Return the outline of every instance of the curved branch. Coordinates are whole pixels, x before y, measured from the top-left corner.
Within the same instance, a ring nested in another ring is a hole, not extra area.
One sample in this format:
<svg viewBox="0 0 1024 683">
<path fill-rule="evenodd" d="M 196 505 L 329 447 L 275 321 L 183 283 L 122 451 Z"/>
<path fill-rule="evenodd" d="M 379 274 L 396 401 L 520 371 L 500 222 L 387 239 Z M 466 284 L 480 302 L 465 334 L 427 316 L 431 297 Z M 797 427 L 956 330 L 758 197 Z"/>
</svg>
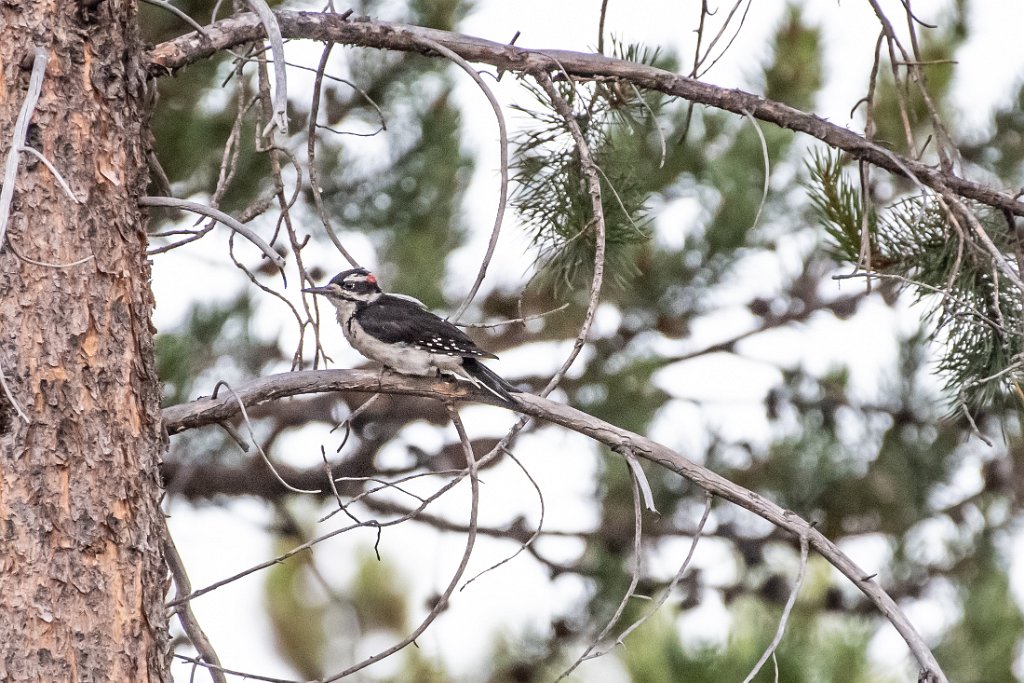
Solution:
<svg viewBox="0 0 1024 683">
<path fill-rule="evenodd" d="M 500 151 L 500 180 L 498 204 L 490 238 L 476 278 L 463 302 L 449 320 L 456 324 L 472 302 L 479 290 L 494 254 L 502 225 L 508 198 L 509 174 L 508 135 L 505 120 L 501 106 L 492 91 L 480 75 L 468 62 L 455 52 L 444 46 L 425 38 L 416 38 L 425 46 L 445 57 L 464 70 L 477 84 L 489 102 L 497 120 Z"/>
<path fill-rule="evenodd" d="M 867 597 L 895 628 L 907 644 L 922 669 L 921 680 L 937 683 L 947 683 L 947 679 L 925 642 L 895 601 L 842 550 L 800 516 L 696 463 L 663 445 L 570 407 L 530 394 L 514 394 L 517 402 L 517 412 L 555 424 L 587 436 L 614 449 L 624 449 L 679 474 L 708 492 L 748 510 L 803 539 L 852 582 Z M 427 379 L 368 370 L 321 370 L 286 373 L 259 378 L 236 388 L 237 397 L 205 398 L 164 409 L 163 414 L 164 428 L 171 434 L 219 422 L 237 415 L 240 403 L 251 406 L 290 396 L 334 391 L 375 392 L 431 397 L 447 401 L 476 401 L 502 406 L 495 397 L 466 383 L 452 383 L 443 379 Z"/>
<path fill-rule="evenodd" d="M 742 115 L 746 112 L 758 119 L 805 134 L 899 176 L 914 178 L 936 191 L 946 188 L 961 196 L 1024 217 L 1024 204 L 1010 195 L 895 153 L 855 132 L 784 104 L 736 89 L 723 88 L 657 68 L 601 55 L 554 49 L 537 50 L 512 46 L 457 33 L 362 19 L 351 20 L 340 15 L 287 11 L 275 12 L 284 37 L 292 39 L 307 39 L 418 53 L 434 56 L 438 53 L 425 45 L 424 39 L 442 45 L 466 60 L 490 64 L 501 70 L 519 73 L 562 70 L 571 77 L 621 79 L 637 86 Z M 154 77 L 161 76 L 239 44 L 264 38 L 263 28 L 255 14 L 245 13 L 212 24 L 206 28 L 207 36 L 191 33 L 156 46 L 150 54 L 149 74 Z"/>
<path fill-rule="evenodd" d="M 140 206 L 169 208 L 189 211 L 207 216 L 221 223 L 242 236 L 262 251 L 267 258 L 280 268 L 284 268 L 285 260 L 257 234 L 252 230 L 234 218 L 218 209 L 195 202 L 170 197 L 152 196 L 139 197 L 138 202 Z"/>
</svg>

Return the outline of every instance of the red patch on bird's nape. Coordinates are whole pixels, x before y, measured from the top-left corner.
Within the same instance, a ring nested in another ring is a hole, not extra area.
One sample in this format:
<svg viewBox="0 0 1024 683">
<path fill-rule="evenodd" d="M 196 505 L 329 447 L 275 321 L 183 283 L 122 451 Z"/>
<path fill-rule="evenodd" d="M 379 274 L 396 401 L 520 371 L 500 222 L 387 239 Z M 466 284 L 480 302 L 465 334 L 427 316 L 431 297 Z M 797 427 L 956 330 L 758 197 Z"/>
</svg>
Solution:
<svg viewBox="0 0 1024 683">
<path fill-rule="evenodd" d="M 367 282 L 371 284 L 375 284 L 378 282 L 377 281 L 376 277 L 372 274 L 367 274 L 366 278 L 366 282 Z"/>
</svg>

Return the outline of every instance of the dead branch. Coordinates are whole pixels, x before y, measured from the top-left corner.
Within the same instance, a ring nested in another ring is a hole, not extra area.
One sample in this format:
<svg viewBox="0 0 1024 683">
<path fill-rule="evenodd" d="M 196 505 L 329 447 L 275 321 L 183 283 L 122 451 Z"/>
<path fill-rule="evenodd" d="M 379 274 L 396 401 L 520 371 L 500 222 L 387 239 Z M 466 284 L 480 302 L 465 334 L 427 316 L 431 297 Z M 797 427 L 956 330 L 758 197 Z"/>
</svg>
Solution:
<svg viewBox="0 0 1024 683">
<path fill-rule="evenodd" d="M 437 55 L 420 41 L 425 38 L 444 46 L 468 61 L 491 64 L 501 71 L 532 73 L 562 70 L 570 77 L 622 79 L 638 86 L 741 115 L 746 111 L 753 117 L 812 137 L 899 176 L 916 178 L 923 184 L 937 191 L 944 187 L 961 196 L 1024 217 L 1024 204 L 1009 194 L 895 153 L 853 131 L 792 107 L 741 90 L 719 87 L 660 69 L 602 55 L 555 49 L 540 50 L 517 47 L 462 34 L 364 19 L 352 20 L 338 15 L 302 12 L 281 11 L 276 13 L 283 35 L 288 38 L 328 41 L 344 44 Z M 244 13 L 207 26 L 208 39 L 198 33 L 191 33 L 156 46 L 150 54 L 149 75 L 159 77 L 236 45 L 264 37 L 262 26 L 254 14 Z"/>
<path fill-rule="evenodd" d="M 470 518 L 465 549 L 460 562 L 447 587 L 435 602 L 431 610 L 417 628 L 405 638 L 392 646 L 375 654 L 335 675 L 323 679 L 323 683 L 329 683 L 347 676 L 375 663 L 395 653 L 415 641 L 448 605 L 449 598 L 460 581 L 467 567 L 475 544 L 480 495 L 477 462 L 473 449 L 460 417 L 453 403 L 446 403 L 448 411 L 457 430 L 466 460 L 471 490 L 471 499 Z"/>
<path fill-rule="evenodd" d="M 924 672 L 936 683 L 946 683 L 947 679 L 925 642 L 895 601 L 843 551 L 800 516 L 692 461 L 663 445 L 570 407 L 530 394 L 517 394 L 517 412 L 578 432 L 612 448 L 627 449 L 639 456 L 679 474 L 708 492 L 754 513 L 776 526 L 802 538 L 854 584 L 890 622 L 905 641 Z M 205 398 L 163 410 L 165 430 L 172 434 L 233 418 L 238 414 L 238 402 L 251 406 L 289 396 L 334 391 L 374 392 L 431 397 L 446 401 L 475 401 L 499 405 L 490 394 L 467 384 L 393 374 L 383 375 L 375 370 L 323 370 L 287 373 L 259 378 L 236 388 L 237 397 Z"/>
<path fill-rule="evenodd" d="M 214 683 L 227 683 L 226 675 L 218 668 L 221 663 L 218 656 L 198 622 L 192 610 L 190 603 L 184 603 L 176 606 L 173 611 L 177 614 L 180 623 L 188 638 L 199 654 L 200 660 L 215 666 L 207 668 Z M 192 591 L 191 584 L 181 558 L 177 550 L 170 532 L 165 529 L 163 551 L 164 557 L 173 578 L 175 585 L 176 597 L 187 595 Z"/>
<path fill-rule="evenodd" d="M 228 227 L 236 233 L 241 235 L 261 250 L 267 258 L 281 269 L 285 263 L 284 258 L 275 252 L 258 234 L 229 215 L 215 208 L 191 201 L 169 197 L 146 196 L 138 198 L 139 206 L 170 208 L 184 210 L 208 216 Z"/>
</svg>

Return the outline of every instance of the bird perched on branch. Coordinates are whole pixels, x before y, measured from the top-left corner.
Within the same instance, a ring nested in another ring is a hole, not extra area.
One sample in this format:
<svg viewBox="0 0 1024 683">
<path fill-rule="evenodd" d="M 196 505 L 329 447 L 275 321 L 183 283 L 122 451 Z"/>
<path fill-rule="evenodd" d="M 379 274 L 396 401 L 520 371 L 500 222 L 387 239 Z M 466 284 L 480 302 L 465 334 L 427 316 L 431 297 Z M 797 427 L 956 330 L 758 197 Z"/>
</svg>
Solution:
<svg viewBox="0 0 1024 683">
<path fill-rule="evenodd" d="M 476 386 L 486 389 L 506 403 L 516 405 L 512 395 L 517 389 L 480 362 L 479 358 L 498 358 L 493 354 L 481 349 L 458 327 L 428 311 L 418 300 L 403 296 L 383 293 L 374 275 L 362 267 L 340 272 L 326 286 L 306 288 L 301 291 L 325 296 L 337 310 L 337 318 L 349 343 L 362 355 L 402 374 L 418 376 L 444 375 L 462 377 Z"/>
</svg>

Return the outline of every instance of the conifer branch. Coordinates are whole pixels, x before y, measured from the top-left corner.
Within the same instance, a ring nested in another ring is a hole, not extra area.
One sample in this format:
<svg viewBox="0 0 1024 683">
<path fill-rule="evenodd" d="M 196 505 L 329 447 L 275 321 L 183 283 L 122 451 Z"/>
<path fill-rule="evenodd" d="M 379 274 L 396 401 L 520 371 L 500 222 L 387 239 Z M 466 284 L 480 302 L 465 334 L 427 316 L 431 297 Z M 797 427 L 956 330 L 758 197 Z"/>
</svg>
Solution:
<svg viewBox="0 0 1024 683">
<path fill-rule="evenodd" d="M 583 79 L 602 78 L 626 81 L 636 86 L 741 115 L 746 111 L 753 117 L 815 138 L 830 146 L 902 177 L 910 177 L 939 193 L 945 188 L 962 197 L 1024 217 L 1024 203 L 1009 194 L 895 153 L 855 132 L 793 107 L 740 90 L 720 87 L 654 67 L 601 55 L 554 49 L 537 50 L 503 44 L 464 34 L 322 13 L 278 11 L 276 15 L 284 38 L 330 41 L 342 44 L 418 53 L 436 57 L 437 53 L 426 46 L 425 39 L 444 46 L 468 61 L 491 64 L 500 70 L 521 73 L 562 70 L 570 77 Z M 191 33 L 156 46 L 150 53 L 148 71 L 151 77 L 163 76 L 236 45 L 264 38 L 263 27 L 255 14 L 243 13 L 207 26 L 207 35 Z"/>
</svg>

